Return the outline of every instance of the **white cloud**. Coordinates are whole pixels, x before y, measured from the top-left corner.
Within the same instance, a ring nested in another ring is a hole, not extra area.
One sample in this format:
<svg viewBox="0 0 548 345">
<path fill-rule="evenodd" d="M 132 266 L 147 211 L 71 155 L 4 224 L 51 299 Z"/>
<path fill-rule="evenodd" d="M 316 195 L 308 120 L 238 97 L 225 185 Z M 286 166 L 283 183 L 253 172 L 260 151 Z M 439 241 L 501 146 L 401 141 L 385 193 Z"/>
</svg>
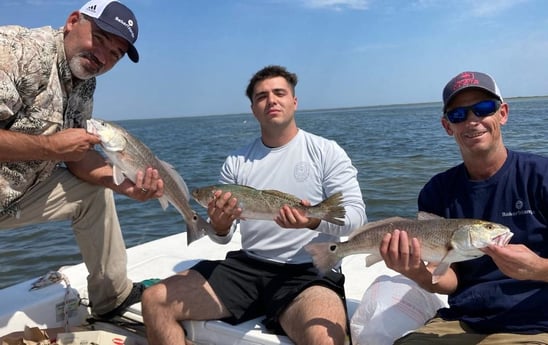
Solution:
<svg viewBox="0 0 548 345">
<path fill-rule="evenodd" d="M 61 5 L 74 6 L 75 9 L 80 8 L 85 2 L 79 3 L 72 0 L 4 0 L 0 3 L 0 7 L 9 7 L 16 6 L 20 7 L 29 6 L 46 6 Z"/>
<path fill-rule="evenodd" d="M 337 10 L 342 10 L 346 8 L 356 10 L 364 10 L 368 9 L 369 0 L 301 0 L 304 6 L 314 8 L 323 8 Z"/>
<path fill-rule="evenodd" d="M 408 3 L 413 7 L 419 9 L 440 9 L 449 8 L 461 11 L 465 11 L 468 17 L 482 17 L 484 18 L 493 17 L 509 10 L 521 4 L 530 1 L 528 0 L 415 0 Z"/>
<path fill-rule="evenodd" d="M 471 0 L 467 3 L 471 6 L 472 14 L 477 17 L 490 17 L 506 11 L 527 1 L 528 0 L 500 0 L 496 1 L 482 0 Z"/>
</svg>

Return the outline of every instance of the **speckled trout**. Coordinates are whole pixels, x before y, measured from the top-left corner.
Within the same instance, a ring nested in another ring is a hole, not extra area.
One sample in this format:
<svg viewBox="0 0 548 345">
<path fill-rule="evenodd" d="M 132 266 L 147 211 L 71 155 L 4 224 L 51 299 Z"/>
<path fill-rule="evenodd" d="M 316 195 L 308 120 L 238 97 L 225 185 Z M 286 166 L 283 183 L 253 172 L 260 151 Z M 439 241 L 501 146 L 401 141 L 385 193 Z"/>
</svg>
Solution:
<svg viewBox="0 0 548 345">
<path fill-rule="evenodd" d="M 87 131 L 96 135 L 100 138 L 103 151 L 110 161 L 113 167 L 114 182 L 119 185 L 127 178 L 135 183 L 137 172 L 144 171 L 149 167 L 156 169 L 164 184 L 164 195 L 158 200 L 165 211 L 170 202 L 183 217 L 187 225 L 187 245 L 205 235 L 214 233 L 212 226 L 192 209 L 189 202 L 190 196 L 189 190 L 184 180 L 170 164 L 157 158 L 147 146 L 124 129 L 116 124 L 96 119 L 87 120 Z"/>
<path fill-rule="evenodd" d="M 366 268 L 382 260 L 379 251 L 380 244 L 384 235 L 397 229 L 406 231 L 410 238 L 416 237 L 421 243 L 421 257 L 424 261 L 438 264 L 432 275 L 432 282 L 436 283 L 447 270 L 451 263 L 473 259 L 485 255 L 480 249 L 492 244 L 505 245 L 509 242 L 513 234 L 508 227 L 496 223 L 474 219 L 448 219 L 424 212 L 419 212 L 417 219 L 409 219 L 398 217 L 394 217 L 366 224 L 357 228 L 352 232 L 347 241 L 335 242 L 310 243 L 304 247 L 312 256 L 315 265 L 322 274 L 335 266 L 345 256 L 362 253 L 371 254 L 366 257 Z"/>
<path fill-rule="evenodd" d="M 290 194 L 275 190 L 260 190 L 245 185 L 227 184 L 219 184 L 196 189 L 192 191 L 192 195 L 199 204 L 205 207 L 213 200 L 215 191 L 220 190 L 224 192 L 231 192 L 232 196 L 238 200 L 238 207 L 242 209 L 241 217 L 245 219 L 272 220 L 278 215 L 280 209 L 285 205 L 302 210 L 307 217 L 319 218 L 337 225 L 344 225 L 345 209 L 341 204 L 343 199 L 341 192 L 334 194 L 316 205 L 310 206 L 304 206 L 299 198 Z"/>
</svg>

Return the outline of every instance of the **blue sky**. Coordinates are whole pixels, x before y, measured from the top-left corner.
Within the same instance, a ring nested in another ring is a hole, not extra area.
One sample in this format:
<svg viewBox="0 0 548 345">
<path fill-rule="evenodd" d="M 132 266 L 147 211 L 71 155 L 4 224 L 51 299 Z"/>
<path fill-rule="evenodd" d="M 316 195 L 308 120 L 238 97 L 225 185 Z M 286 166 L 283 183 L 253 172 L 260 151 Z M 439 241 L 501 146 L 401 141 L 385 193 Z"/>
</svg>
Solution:
<svg viewBox="0 0 548 345">
<path fill-rule="evenodd" d="M 270 64 L 280 64 L 297 73 L 300 79 L 297 91 L 300 110 L 406 103 L 437 102 L 441 97 L 441 89 L 450 78 L 463 70 L 475 70 L 490 73 L 495 77 L 505 97 L 548 95 L 548 1 L 542 0 L 232 0 L 124 0 L 138 18 L 140 30 L 136 44 L 142 60 L 135 65 L 126 57 L 110 72 L 98 78 L 94 116 L 111 120 L 135 118 L 194 116 L 249 112 L 249 102 L 243 92 L 254 71 Z M 63 0 L 1 0 L 0 5 L 0 24 L 15 24 L 32 27 L 48 25 L 62 27 L 70 11 L 81 8 L 85 1 Z"/>
</svg>

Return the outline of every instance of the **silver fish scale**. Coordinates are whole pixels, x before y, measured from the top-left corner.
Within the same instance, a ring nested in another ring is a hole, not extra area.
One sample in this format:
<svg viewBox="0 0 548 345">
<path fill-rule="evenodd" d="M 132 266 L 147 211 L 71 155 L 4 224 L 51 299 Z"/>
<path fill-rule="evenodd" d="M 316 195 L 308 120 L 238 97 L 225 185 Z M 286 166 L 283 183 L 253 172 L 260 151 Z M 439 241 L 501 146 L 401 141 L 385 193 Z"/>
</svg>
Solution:
<svg viewBox="0 0 548 345">
<path fill-rule="evenodd" d="M 246 193 L 248 192 L 238 193 L 238 200 L 245 210 L 268 214 L 274 213 L 276 214 L 283 205 L 287 205 L 293 208 L 297 208 L 306 210 L 308 207 L 303 207 L 300 201 L 280 193 L 273 193 L 269 191 L 257 191 L 254 193 Z"/>
<path fill-rule="evenodd" d="M 221 189 L 238 195 L 238 200 L 245 203 L 250 207 L 253 203 L 256 206 L 265 206 L 266 209 L 278 211 L 280 207 L 286 204 L 292 207 L 300 207 L 305 208 L 301 204 L 299 199 L 286 193 L 270 190 L 259 190 L 241 185 L 222 185 Z"/>
<path fill-rule="evenodd" d="M 164 170 L 158 159 L 151 151 L 146 145 L 130 136 L 126 132 L 126 146 L 124 152 L 119 153 L 124 164 L 127 168 L 131 168 L 132 172 L 135 172 L 139 170 L 143 170 L 143 166 L 144 167 L 150 166 L 158 170 Z"/>
<path fill-rule="evenodd" d="M 384 235 L 397 229 L 404 230 L 408 233 L 410 237 L 416 237 L 420 239 L 428 238 L 430 243 L 438 246 L 441 245 L 445 245 L 457 229 L 459 225 L 448 220 L 424 220 L 420 221 L 414 220 L 400 220 L 363 230 L 350 238 L 353 239 L 363 238 L 369 241 L 374 241 L 376 245 L 379 243 Z"/>
</svg>

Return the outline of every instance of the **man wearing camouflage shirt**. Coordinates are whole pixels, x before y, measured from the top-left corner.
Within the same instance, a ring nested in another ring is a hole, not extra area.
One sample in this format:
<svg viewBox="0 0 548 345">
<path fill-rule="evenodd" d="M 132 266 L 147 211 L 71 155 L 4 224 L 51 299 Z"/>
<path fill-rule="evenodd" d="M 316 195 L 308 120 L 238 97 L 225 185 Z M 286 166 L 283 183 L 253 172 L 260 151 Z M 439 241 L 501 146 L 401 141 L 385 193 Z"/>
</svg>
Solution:
<svg viewBox="0 0 548 345">
<path fill-rule="evenodd" d="M 116 186 L 112 177 L 112 169 L 103 157 L 92 147 L 100 142 L 96 136 L 86 132 L 85 124 L 92 114 L 93 95 L 96 85 L 95 77 L 109 71 L 126 53 L 133 62 L 138 62 L 139 56 L 134 44 L 138 34 L 137 20 L 131 10 L 119 2 L 110 0 L 93 0 L 69 15 L 64 26 L 58 30 L 48 27 L 30 29 L 18 26 L 0 26 L 0 229 L 11 229 L 31 224 L 62 220 L 71 220 L 74 233 L 88 271 L 88 292 L 93 314 L 110 319 L 128 306 L 139 301 L 143 288 L 143 284 L 131 282 L 127 276 L 125 246 L 115 208 L 113 191 L 141 201 L 162 196 L 163 184 L 156 171 L 150 168 L 139 174 L 135 184 L 127 180 Z"/>
</svg>

